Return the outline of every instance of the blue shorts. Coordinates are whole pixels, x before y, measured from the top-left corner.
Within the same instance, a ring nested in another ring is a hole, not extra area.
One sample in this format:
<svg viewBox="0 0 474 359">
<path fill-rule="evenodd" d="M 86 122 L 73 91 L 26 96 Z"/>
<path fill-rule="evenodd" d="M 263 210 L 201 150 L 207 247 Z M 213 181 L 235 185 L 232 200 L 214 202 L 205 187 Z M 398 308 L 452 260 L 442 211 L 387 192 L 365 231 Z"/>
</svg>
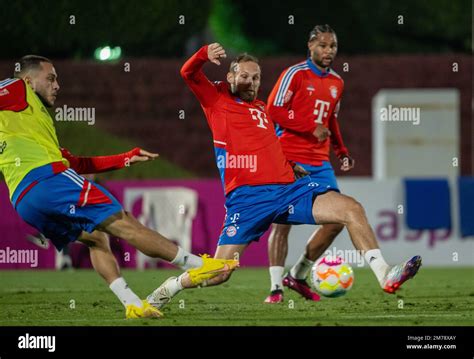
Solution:
<svg viewBox="0 0 474 359">
<path fill-rule="evenodd" d="M 323 161 L 322 166 L 314 166 L 301 163 L 297 162 L 297 164 L 304 168 L 310 175 L 311 179 L 321 185 L 331 189 L 339 191 L 339 190 L 335 174 L 333 169 L 331 163 L 327 161 Z"/>
<path fill-rule="evenodd" d="M 122 211 L 122 207 L 116 199 L 105 189 L 101 186 L 84 178 L 71 169 L 67 169 L 66 171 L 59 173 L 37 182 L 14 202 L 15 208 L 22 219 L 35 228 L 52 241 L 56 248 L 60 250 L 68 243 L 77 240 L 82 231 L 91 233 L 101 223 L 114 214 Z"/>
<path fill-rule="evenodd" d="M 310 176 L 306 176 L 290 184 L 282 184 L 251 186 L 240 186 L 228 195 L 226 201 L 226 215 L 218 245 L 231 245 L 248 244 L 252 241 L 258 241 L 272 223 L 289 224 L 316 224 L 312 212 L 313 202 L 317 195 L 333 190 L 338 191 L 338 188 L 331 188 L 317 182 Z"/>
</svg>

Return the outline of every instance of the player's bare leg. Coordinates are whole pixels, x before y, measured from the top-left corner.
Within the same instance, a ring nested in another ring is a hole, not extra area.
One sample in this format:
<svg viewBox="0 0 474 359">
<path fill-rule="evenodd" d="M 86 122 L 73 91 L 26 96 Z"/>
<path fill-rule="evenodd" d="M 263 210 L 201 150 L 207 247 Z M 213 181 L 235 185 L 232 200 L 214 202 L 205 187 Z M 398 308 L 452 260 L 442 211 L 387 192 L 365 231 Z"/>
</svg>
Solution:
<svg viewBox="0 0 474 359">
<path fill-rule="evenodd" d="M 152 257 L 158 257 L 171 262 L 176 258 L 179 248 L 172 242 L 160 234 L 148 228 L 143 225 L 129 213 L 122 211 L 110 217 L 101 224 L 99 229 L 113 236 L 124 239 L 131 245 L 146 255 Z M 202 265 L 202 261 L 197 256 L 193 256 L 198 263 L 190 267 L 198 267 Z M 180 266 L 187 264 L 183 262 L 181 263 L 175 263 Z"/>
<path fill-rule="evenodd" d="M 105 233 L 99 231 L 95 231 L 91 233 L 83 232 L 78 240 L 89 247 L 91 262 L 96 271 L 109 285 L 121 276 L 119 266 L 117 261 L 111 250 L 108 235 Z"/>
<path fill-rule="evenodd" d="M 268 240 L 268 254 L 269 258 L 270 266 L 279 266 L 284 267 L 286 258 L 288 253 L 288 237 L 291 229 L 291 225 L 279 224 L 273 224 L 271 233 Z"/>
<path fill-rule="evenodd" d="M 130 214 L 123 211 L 110 217 L 100 225 L 100 230 L 108 233 L 116 237 L 123 239 L 146 255 L 163 259 L 168 261 L 184 269 L 188 270 L 183 277 L 184 285 L 189 285 L 196 286 L 203 283 L 203 281 L 210 279 L 219 274 L 231 271 L 238 266 L 238 261 L 234 260 L 219 260 L 206 257 L 208 256 L 199 257 L 185 251 L 160 234 L 144 226 Z M 152 300 L 150 295 L 147 302 L 143 305 L 149 305 Z M 178 284 L 181 286 L 181 279 Z M 219 280 L 227 280 L 225 278 Z"/>
<path fill-rule="evenodd" d="M 363 252 L 366 259 L 377 278 L 381 286 L 386 292 L 393 293 L 407 280 L 413 277 L 417 272 L 421 264 L 421 257 L 415 256 L 407 261 L 395 266 L 391 267 L 385 262 L 378 245 L 373 231 L 369 224 L 365 214 L 365 211 L 361 204 L 351 197 L 335 192 L 329 192 L 317 196 L 313 205 L 313 215 L 316 222 L 321 224 L 332 223 L 344 224 L 347 228 L 355 248 Z"/>
<path fill-rule="evenodd" d="M 288 252 L 288 237 L 291 229 L 291 225 L 277 224 L 273 224 L 271 233 L 269 237 L 268 244 L 269 269 L 271 284 L 270 294 L 263 302 L 273 304 L 283 302 L 283 278 L 285 262 Z"/>
<path fill-rule="evenodd" d="M 310 261 L 314 263 L 329 247 L 333 242 L 337 236 L 343 229 L 345 225 L 339 224 L 324 224 L 317 228 L 313 233 L 307 243 L 305 248 L 304 257 Z"/>
<path fill-rule="evenodd" d="M 236 267 L 233 260 L 238 260 L 248 244 L 242 245 L 224 245 L 218 246 L 214 258 L 223 260 L 226 268 L 218 270 L 220 273 L 205 281 L 197 285 L 193 279 L 193 275 L 192 271 L 188 271 L 177 277 L 170 277 L 159 287 L 147 297 L 147 301 L 155 307 L 159 309 L 171 301 L 171 299 L 184 289 L 194 288 L 200 286 L 213 286 L 221 284 L 227 281 Z"/>
<path fill-rule="evenodd" d="M 265 299 L 265 303 L 279 303 L 283 301 L 283 291 L 278 289 L 283 285 L 295 291 L 305 298 L 317 302 L 320 298 L 318 294 L 312 291 L 306 280 L 309 271 L 317 258 L 319 258 L 331 244 L 344 227 L 342 224 L 324 224 L 314 231 L 307 243 L 305 251 L 283 279 L 284 263 L 286 256 L 289 230 L 292 226 L 284 225 L 275 225 L 274 228 L 275 235 L 269 243 L 270 270 L 271 280 L 271 294 Z M 285 247 L 279 242 L 284 242 L 286 246 L 285 258 L 282 259 L 279 251 Z M 281 266 L 273 264 L 272 259 L 280 260 Z"/>
<path fill-rule="evenodd" d="M 109 287 L 125 307 L 126 311 L 126 318 L 160 318 L 162 315 L 159 311 L 140 299 L 130 288 L 123 277 L 121 277 L 119 266 L 117 261 L 111 250 L 108 234 L 96 230 L 95 232 L 89 233 L 83 231 L 78 240 L 85 244 L 89 247 L 91 261 L 94 268 L 105 280 L 109 285 Z"/>
<path fill-rule="evenodd" d="M 204 265 L 203 258 L 185 251 L 163 236 L 159 233 L 148 228 L 143 225 L 129 213 L 123 211 L 111 216 L 101 224 L 99 230 L 103 231 L 115 237 L 121 238 L 125 240 L 131 245 L 146 255 L 151 257 L 164 259 L 183 269 L 200 268 Z M 207 259 L 207 262 L 217 265 L 218 261 Z"/>
</svg>

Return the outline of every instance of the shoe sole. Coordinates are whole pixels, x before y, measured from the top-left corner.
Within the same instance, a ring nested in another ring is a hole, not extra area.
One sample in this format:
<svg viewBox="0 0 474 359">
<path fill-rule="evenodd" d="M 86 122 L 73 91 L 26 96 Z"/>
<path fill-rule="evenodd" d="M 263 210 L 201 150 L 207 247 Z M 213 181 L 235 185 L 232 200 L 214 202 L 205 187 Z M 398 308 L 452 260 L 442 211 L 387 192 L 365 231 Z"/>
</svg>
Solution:
<svg viewBox="0 0 474 359">
<path fill-rule="evenodd" d="M 153 300 L 153 293 L 148 296 L 147 299 L 148 303 L 153 307 L 156 309 L 160 310 L 171 301 L 172 298 L 166 297 L 164 297 L 168 300 L 158 303 Z M 159 287 L 165 286 L 167 282 L 171 280 L 174 280 L 178 277 L 174 277 L 174 276 L 169 278 Z"/>
<path fill-rule="evenodd" d="M 229 272 L 234 270 L 240 266 L 239 262 L 235 262 L 237 263 L 225 263 L 224 267 L 219 269 L 209 271 L 200 273 L 196 276 L 211 276 L 208 278 L 206 278 L 195 281 L 192 278 L 191 280 L 194 285 L 199 285 L 203 282 L 207 280 L 211 279 L 221 274 Z M 190 274 L 189 272 L 188 270 L 188 274 Z"/>
<path fill-rule="evenodd" d="M 422 263 L 422 259 L 420 256 L 416 256 L 411 259 L 408 262 L 406 266 L 402 275 L 402 279 L 398 282 L 392 285 L 385 288 L 384 287 L 384 291 L 390 294 L 394 294 L 401 286 L 403 284 L 408 280 L 412 278 L 416 275 L 420 268 Z"/>
<path fill-rule="evenodd" d="M 289 280 L 284 280 L 287 278 L 284 278 L 283 282 L 283 286 L 284 286 L 296 292 L 297 293 L 306 300 L 315 301 L 315 302 L 320 300 L 320 298 L 315 299 L 314 297 L 308 297 L 304 294 L 291 285 L 291 281 Z"/>
<path fill-rule="evenodd" d="M 163 315 L 155 312 L 151 312 L 149 313 L 148 313 L 141 318 L 145 318 L 154 319 L 159 319 L 163 317 Z"/>
<path fill-rule="evenodd" d="M 282 297 L 280 301 L 273 301 L 269 300 L 269 297 L 267 297 L 264 301 L 263 303 L 266 304 L 279 304 L 284 303 L 284 298 Z"/>
</svg>

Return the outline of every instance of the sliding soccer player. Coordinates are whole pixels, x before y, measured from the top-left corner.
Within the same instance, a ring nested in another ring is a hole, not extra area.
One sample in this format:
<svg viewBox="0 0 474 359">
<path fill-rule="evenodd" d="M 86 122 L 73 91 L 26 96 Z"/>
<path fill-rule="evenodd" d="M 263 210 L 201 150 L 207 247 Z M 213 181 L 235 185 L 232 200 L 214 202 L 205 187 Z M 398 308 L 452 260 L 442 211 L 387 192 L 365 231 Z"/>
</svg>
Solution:
<svg viewBox="0 0 474 359">
<path fill-rule="evenodd" d="M 127 153 L 110 157 L 75 157 L 66 150 L 60 149 L 52 118 L 46 109 L 53 106 L 59 91 L 57 73 L 50 60 L 40 56 L 29 55 L 22 58 L 14 77 L 0 82 L 0 170 L 4 175 L 12 204 L 21 218 L 49 238 L 59 251 L 67 243 L 78 240 L 91 246 L 94 268 L 106 279 L 111 289 L 126 307 L 126 318 L 148 317 L 155 318 L 162 315 L 157 309 L 142 301 L 130 290 L 119 272 L 117 263 L 110 249 L 106 233 L 124 240 L 148 256 L 161 258 L 187 270 L 192 281 L 197 284 L 235 267 L 238 262 L 212 259 L 205 256 L 201 258 L 185 251 L 158 233 L 147 228 L 126 212 L 114 197 L 103 187 L 82 177 L 79 173 L 93 173 L 125 167 L 127 161 L 134 163 L 153 159 L 158 155 L 139 149 L 135 149 Z"/>
<path fill-rule="evenodd" d="M 272 223 L 289 224 L 327 224 L 334 223 L 346 226 L 355 247 L 365 253 L 374 253 L 371 265 L 381 287 L 392 294 L 407 280 L 416 274 L 421 264 L 421 258 L 416 256 L 392 268 L 386 264 L 380 252 L 373 232 L 367 221 L 363 207 L 352 198 L 320 185 L 308 175 L 295 181 L 293 171 L 283 152 L 273 124 L 266 111 L 265 103 L 257 99 L 261 78 L 261 70 L 256 58 L 247 54 L 240 55 L 231 63 L 226 82 L 210 82 L 202 70 L 203 65 L 210 62 L 220 65 L 220 61 L 227 56 L 224 49 L 218 43 L 203 47 L 186 62 L 181 70 L 181 75 L 200 102 L 212 132 L 215 154 L 226 197 L 225 207 L 227 212 L 214 258 L 230 259 L 239 257 L 252 242 L 258 240 Z M 178 277 L 171 277 L 146 298 L 150 303 L 159 309 L 184 288 L 197 287 L 192 282 L 188 273 L 184 273 Z M 228 280 L 232 271 L 228 271 L 204 282 L 207 285 L 216 285 Z M 253 166 L 238 166 L 252 162 Z"/>
</svg>

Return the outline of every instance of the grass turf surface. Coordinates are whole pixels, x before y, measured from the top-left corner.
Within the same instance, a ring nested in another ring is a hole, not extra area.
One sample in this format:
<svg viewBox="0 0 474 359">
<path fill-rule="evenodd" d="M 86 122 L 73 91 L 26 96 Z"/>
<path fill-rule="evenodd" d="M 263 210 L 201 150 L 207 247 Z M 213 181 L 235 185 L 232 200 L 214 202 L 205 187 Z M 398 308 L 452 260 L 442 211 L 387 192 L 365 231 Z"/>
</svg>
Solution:
<svg viewBox="0 0 474 359">
<path fill-rule="evenodd" d="M 474 268 L 422 268 L 416 278 L 406 283 L 397 295 L 384 294 L 376 283 L 375 278 L 369 269 L 355 269 L 355 283 L 351 291 L 344 297 L 313 302 L 305 301 L 295 293 L 287 290 L 285 294 L 285 303 L 274 305 L 263 304 L 263 300 L 268 293 L 269 281 L 267 269 L 242 268 L 236 271 L 230 281 L 218 287 L 195 289 L 182 292 L 164 309 L 165 318 L 158 320 L 124 320 L 124 308 L 98 275 L 93 270 L 80 270 L 72 272 L 38 271 L 1 271 L 0 276 L 0 326 L 103 326 L 176 326 L 180 325 L 219 326 L 223 325 L 252 326 L 260 325 L 271 326 L 344 326 L 348 325 L 413 326 L 425 325 L 440 326 L 474 325 L 474 316 L 472 310 L 474 302 Z M 123 274 L 131 287 L 138 295 L 144 297 L 168 277 L 179 272 L 170 270 L 150 270 L 143 272 L 126 270 Z"/>
</svg>

